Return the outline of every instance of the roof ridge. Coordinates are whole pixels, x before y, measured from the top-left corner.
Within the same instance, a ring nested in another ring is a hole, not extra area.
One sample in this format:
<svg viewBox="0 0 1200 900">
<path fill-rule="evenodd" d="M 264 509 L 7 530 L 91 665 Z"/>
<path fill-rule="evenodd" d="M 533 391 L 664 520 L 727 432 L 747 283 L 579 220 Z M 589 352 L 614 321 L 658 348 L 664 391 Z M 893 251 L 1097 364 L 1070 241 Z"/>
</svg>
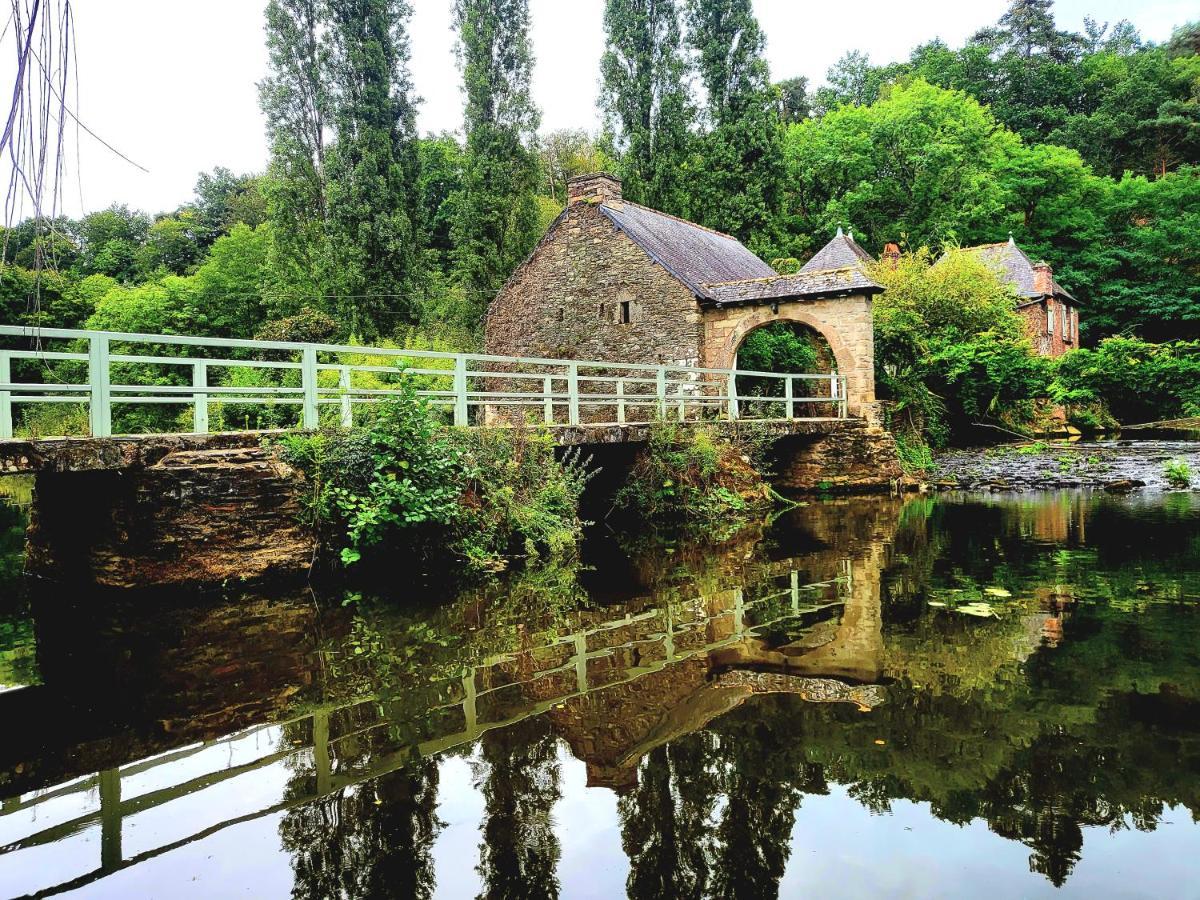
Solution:
<svg viewBox="0 0 1200 900">
<path fill-rule="evenodd" d="M 677 216 L 628 200 L 611 200 L 605 199 L 600 205 L 619 212 L 613 204 L 618 204 L 632 206 L 698 229 L 735 241 L 741 244 L 742 242 L 733 235 L 713 229 L 690 220 Z"/>
<path fill-rule="evenodd" d="M 779 274 L 751 279 L 747 279 L 724 282 L 708 282 L 703 284 L 704 287 L 727 287 L 745 284 L 763 283 L 794 278 L 811 277 L 836 273 L 861 271 L 859 266 L 842 266 L 823 269 L 810 270 L 788 274 Z"/>
</svg>

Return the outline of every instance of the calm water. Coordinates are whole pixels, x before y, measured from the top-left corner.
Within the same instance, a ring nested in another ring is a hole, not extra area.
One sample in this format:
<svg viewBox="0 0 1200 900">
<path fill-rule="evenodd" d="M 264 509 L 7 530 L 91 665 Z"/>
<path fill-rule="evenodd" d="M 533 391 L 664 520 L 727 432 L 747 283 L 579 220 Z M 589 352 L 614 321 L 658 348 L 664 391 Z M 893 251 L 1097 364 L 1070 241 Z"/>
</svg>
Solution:
<svg viewBox="0 0 1200 900">
<path fill-rule="evenodd" d="M 401 571 L 389 596 L 240 594 L 196 604 L 165 599 L 147 607 L 41 588 L 18 600 L 9 552 L 0 621 L 0 897 L 57 893 L 94 897 L 733 897 L 1200 896 L 1200 494 L 1121 499 L 1065 494 L 1030 497 L 815 503 L 742 540 L 715 548 L 593 541 L 583 570 L 540 571 L 463 597 L 414 595 Z M 19 537 L 20 511 L 0 509 L 0 540 L 10 552 Z"/>
</svg>

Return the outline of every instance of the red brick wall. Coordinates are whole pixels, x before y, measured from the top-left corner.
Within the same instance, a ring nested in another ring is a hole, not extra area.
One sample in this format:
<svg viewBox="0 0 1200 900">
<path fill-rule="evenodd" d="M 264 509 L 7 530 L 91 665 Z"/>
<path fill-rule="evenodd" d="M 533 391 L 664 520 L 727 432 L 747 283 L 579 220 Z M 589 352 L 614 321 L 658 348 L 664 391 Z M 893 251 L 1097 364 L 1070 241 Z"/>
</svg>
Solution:
<svg viewBox="0 0 1200 900">
<path fill-rule="evenodd" d="M 1018 311 L 1024 319 L 1032 341 L 1040 354 L 1052 357 L 1059 357 L 1078 346 L 1078 310 L 1059 299 L 1046 299 L 1020 307 Z M 1053 333 L 1048 333 L 1048 314 L 1052 307 L 1054 316 Z M 1063 333 L 1063 316 L 1068 316 L 1069 327 L 1065 339 Z"/>
</svg>

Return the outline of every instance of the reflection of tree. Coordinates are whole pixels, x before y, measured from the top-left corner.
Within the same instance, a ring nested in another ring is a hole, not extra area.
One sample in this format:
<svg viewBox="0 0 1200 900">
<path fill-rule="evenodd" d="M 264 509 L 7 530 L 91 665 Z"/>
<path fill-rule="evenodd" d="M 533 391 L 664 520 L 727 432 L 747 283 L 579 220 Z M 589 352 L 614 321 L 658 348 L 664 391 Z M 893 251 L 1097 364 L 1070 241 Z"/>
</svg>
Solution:
<svg viewBox="0 0 1200 900">
<path fill-rule="evenodd" d="M 631 864 L 627 893 L 634 900 L 669 897 L 699 898 L 705 895 L 710 873 L 713 840 L 711 818 L 719 790 L 715 769 L 710 760 L 715 743 L 711 734 L 702 731 L 651 751 L 642 765 L 638 788 L 618 801 L 623 827 L 623 844 Z"/>
<path fill-rule="evenodd" d="M 485 799 L 485 818 L 478 870 L 483 880 L 482 897 L 492 900 L 503 898 L 557 898 L 559 891 L 557 867 L 562 852 L 553 821 L 553 807 L 561 797 L 557 742 L 545 718 L 526 720 L 508 729 L 490 732 L 482 739 L 480 760 L 474 774 Z"/>
<path fill-rule="evenodd" d="M 284 848 L 292 853 L 295 878 L 293 897 L 315 900 L 327 898 L 405 897 L 426 898 L 433 895 L 435 880 L 432 847 L 442 824 L 436 817 L 438 770 L 434 760 L 423 760 L 404 769 L 339 792 L 288 813 L 280 825 Z"/>
<path fill-rule="evenodd" d="M 721 738 L 720 747 L 725 804 L 716 832 L 717 852 L 713 876 L 713 895 L 722 898 L 758 898 L 775 897 L 791 851 L 791 834 L 802 793 L 821 784 L 820 776 L 807 766 L 796 768 L 778 765 L 780 756 L 769 729 L 755 726 Z"/>
</svg>

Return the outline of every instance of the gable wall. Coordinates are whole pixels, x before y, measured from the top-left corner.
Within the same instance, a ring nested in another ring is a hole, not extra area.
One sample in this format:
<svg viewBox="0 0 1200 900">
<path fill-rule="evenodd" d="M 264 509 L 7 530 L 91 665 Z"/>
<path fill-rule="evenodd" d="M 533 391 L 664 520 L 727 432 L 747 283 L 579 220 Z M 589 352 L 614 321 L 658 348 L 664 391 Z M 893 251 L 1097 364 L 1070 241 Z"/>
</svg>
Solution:
<svg viewBox="0 0 1200 900">
<path fill-rule="evenodd" d="M 1047 298 L 1039 302 L 1020 306 L 1017 311 L 1025 321 L 1028 334 L 1035 348 L 1040 355 L 1056 358 L 1079 346 L 1077 338 L 1079 322 L 1077 309 L 1059 298 Z M 1053 304 L 1055 320 L 1053 335 L 1047 332 L 1048 304 Z M 1064 314 L 1070 317 L 1068 337 L 1064 339 L 1062 332 Z"/>
<path fill-rule="evenodd" d="M 489 307 L 485 333 L 486 352 L 498 355 L 543 357 L 654 364 L 699 365 L 703 335 L 701 310 L 692 292 L 656 263 L 604 216 L 599 207 L 587 202 L 572 205 Z M 621 301 L 630 301 L 633 321 L 628 325 L 619 322 Z"/>
</svg>

